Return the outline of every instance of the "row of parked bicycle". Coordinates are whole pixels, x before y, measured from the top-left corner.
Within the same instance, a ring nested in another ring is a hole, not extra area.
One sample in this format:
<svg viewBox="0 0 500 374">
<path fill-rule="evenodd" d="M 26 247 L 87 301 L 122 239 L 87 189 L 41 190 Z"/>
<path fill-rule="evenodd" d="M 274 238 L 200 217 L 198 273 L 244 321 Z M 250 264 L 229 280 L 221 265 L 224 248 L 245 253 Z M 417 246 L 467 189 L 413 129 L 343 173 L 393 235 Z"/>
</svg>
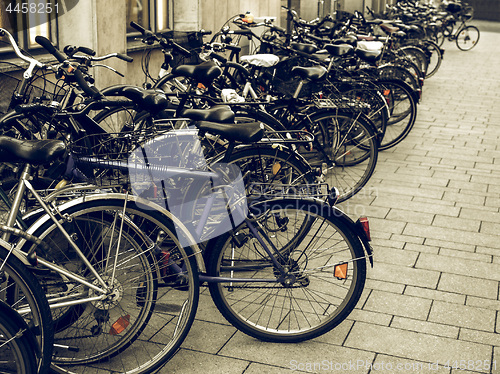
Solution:
<svg viewBox="0 0 500 374">
<path fill-rule="evenodd" d="M 257 339 L 275 342 L 295 342 L 311 339 L 330 331 L 348 316 L 361 296 L 366 278 L 366 261 L 373 265 L 368 219 L 362 217 L 355 222 L 334 205 L 359 193 L 374 171 L 378 152 L 398 144 L 407 136 L 415 121 L 424 79 L 437 72 L 444 52 L 430 39 L 409 37 L 414 28 L 397 21 L 366 20 L 358 13 L 335 25 L 334 38 L 325 38 L 326 23 L 303 22 L 289 9 L 295 30 L 290 34 L 269 22 L 256 23 L 248 14 L 231 18 L 200 51 L 189 51 L 171 39 L 132 23 L 145 44 L 144 71 L 153 84 L 144 88 L 124 84 L 97 90 L 89 69 L 96 63 L 114 57 L 130 62 L 130 57 L 117 53 L 97 57 L 90 48 L 67 46 L 62 52 L 44 37 L 35 38 L 58 62 L 48 65 L 20 50 L 9 31 L 0 29 L 0 33 L 28 65 L 10 100 L 7 113 L 0 119 L 1 203 L 5 222 L 0 227 L 0 361 L 8 370 L 26 373 L 53 371 L 61 373 L 109 372 L 148 373 L 156 371 L 175 354 L 190 330 L 198 305 L 200 286 L 207 286 L 218 310 L 236 328 Z M 160 46 L 165 60 L 155 80 L 149 72 L 149 56 Z M 241 56 L 240 37 L 256 44 L 260 53 Z M 176 65 L 180 56 L 207 60 L 195 65 Z M 260 36 L 254 26 L 264 26 L 267 30 Z M 43 80 L 42 91 L 37 93 L 36 82 Z M 405 7 L 419 9 L 416 3 L 407 3 Z"/>
</svg>

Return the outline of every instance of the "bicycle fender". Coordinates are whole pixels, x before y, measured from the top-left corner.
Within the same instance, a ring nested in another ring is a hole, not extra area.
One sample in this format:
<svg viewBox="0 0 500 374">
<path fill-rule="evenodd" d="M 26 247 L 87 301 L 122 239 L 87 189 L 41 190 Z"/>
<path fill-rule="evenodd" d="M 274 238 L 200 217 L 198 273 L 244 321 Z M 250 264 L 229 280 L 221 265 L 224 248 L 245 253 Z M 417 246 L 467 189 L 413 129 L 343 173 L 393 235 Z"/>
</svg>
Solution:
<svg viewBox="0 0 500 374">
<path fill-rule="evenodd" d="M 205 264 L 199 247 L 194 238 L 182 222 L 169 211 L 159 205 L 136 196 L 128 195 L 128 199 L 145 207 L 145 208 L 157 211 L 165 216 L 173 222 L 181 230 L 176 230 L 177 235 L 182 236 L 181 242 L 188 243 L 192 249 L 200 272 L 205 272 Z M 65 211 L 81 203 L 102 200 L 120 200 L 125 201 L 125 195 L 117 193 L 109 193 L 103 194 L 96 193 L 80 197 L 57 206 L 58 211 L 60 216 L 64 216 Z M 41 226 L 52 219 L 46 214 L 44 214 L 35 221 L 26 232 L 33 235 Z M 18 247 L 20 248 L 26 243 L 26 239 L 20 239 Z"/>
<path fill-rule="evenodd" d="M 319 205 L 319 210 L 339 219 L 358 239 L 361 243 L 366 253 L 366 256 L 370 263 L 371 267 L 373 267 L 373 250 L 369 242 L 369 240 L 361 225 L 351 219 L 348 215 L 338 208 L 318 199 L 297 199 L 286 198 L 282 199 L 270 199 L 249 204 L 249 211 L 257 215 L 263 210 L 267 210 L 268 205 L 272 205 L 273 201 L 279 200 L 294 207 L 302 201 L 306 204 L 312 200 Z"/>
<path fill-rule="evenodd" d="M 333 214 L 337 217 L 339 217 L 343 220 L 345 224 L 349 226 L 349 227 L 358 238 L 361 242 L 363 246 L 369 260 L 371 266 L 373 269 L 373 250 L 369 242 L 369 238 L 368 238 L 359 221 L 359 219 L 355 222 L 346 214 L 341 210 L 334 206 L 330 208 L 333 210 Z"/>
</svg>

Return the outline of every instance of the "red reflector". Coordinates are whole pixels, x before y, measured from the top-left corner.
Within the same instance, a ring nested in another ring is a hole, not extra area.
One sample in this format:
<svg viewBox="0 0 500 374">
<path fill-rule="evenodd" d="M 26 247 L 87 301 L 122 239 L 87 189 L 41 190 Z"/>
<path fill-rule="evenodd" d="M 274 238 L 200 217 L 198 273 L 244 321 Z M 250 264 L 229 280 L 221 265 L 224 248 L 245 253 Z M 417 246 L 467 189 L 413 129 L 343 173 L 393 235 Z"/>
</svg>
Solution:
<svg viewBox="0 0 500 374">
<path fill-rule="evenodd" d="M 160 269 L 162 276 L 165 276 L 167 274 L 169 262 L 170 252 L 166 251 L 162 251 L 160 254 L 161 258 L 161 269 Z"/>
<path fill-rule="evenodd" d="M 370 241 L 371 239 L 370 231 L 369 222 L 367 217 L 360 217 L 358 220 L 360 223 L 366 235 L 368 240 Z"/>
<path fill-rule="evenodd" d="M 111 335 L 117 335 L 124 331 L 128 326 L 130 323 L 130 315 L 125 315 L 127 316 L 119 317 L 118 319 L 112 326 L 109 333 Z"/>
</svg>

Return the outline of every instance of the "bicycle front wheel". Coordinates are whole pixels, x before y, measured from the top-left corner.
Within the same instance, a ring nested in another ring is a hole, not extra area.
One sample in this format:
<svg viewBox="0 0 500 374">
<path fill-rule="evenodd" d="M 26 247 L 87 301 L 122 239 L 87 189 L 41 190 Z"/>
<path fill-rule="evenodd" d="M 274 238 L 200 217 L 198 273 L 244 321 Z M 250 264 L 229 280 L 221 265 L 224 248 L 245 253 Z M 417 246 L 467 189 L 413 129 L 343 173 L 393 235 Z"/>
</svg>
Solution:
<svg viewBox="0 0 500 374">
<path fill-rule="evenodd" d="M 30 333 L 29 328 L 20 315 L 19 315 L 5 303 L 0 300 L 0 361 L 2 365 L 1 373 L 37 374 L 37 361 L 34 349 L 32 343 L 35 343 L 34 338 L 30 339 Z"/>
<path fill-rule="evenodd" d="M 124 205 L 125 200 L 99 198 L 91 199 L 65 209 L 63 227 L 83 253 L 92 266 L 87 265 L 56 225 L 50 220 L 40 227 L 35 234 L 46 242 L 50 249 L 38 263 L 50 270 L 40 276 L 41 283 L 46 287 L 56 326 L 55 331 L 56 350 L 53 359 L 53 370 L 60 373 L 84 373 L 106 371 L 129 373 L 149 373 L 158 369 L 175 353 L 187 334 L 193 321 L 197 307 L 199 287 L 196 266 L 190 248 L 183 248 L 180 244 L 173 224 L 157 211 L 149 210 L 130 200 Z M 98 277 L 109 287 L 105 298 L 97 299 L 101 294 L 88 284 L 102 288 L 102 283 Z M 174 263 L 183 271 L 176 274 L 167 274 Z M 72 278 L 71 273 L 86 280 L 87 284 Z"/>
<path fill-rule="evenodd" d="M 298 342 L 317 337 L 331 330 L 346 318 L 358 302 L 364 286 L 366 275 L 366 261 L 361 243 L 348 226 L 335 215 L 331 207 L 312 200 L 279 199 L 266 201 L 253 207 L 256 214 L 255 221 L 245 221 L 232 233 L 219 237 L 210 251 L 208 269 L 210 275 L 227 278 L 226 282 L 209 284 L 211 295 L 218 309 L 228 321 L 241 331 L 260 340 L 276 342 Z M 258 226 L 262 242 L 257 239 L 251 225 Z"/>
<path fill-rule="evenodd" d="M 459 49 L 463 51 L 467 51 L 470 50 L 476 46 L 479 40 L 480 36 L 480 32 L 478 28 L 474 26 L 466 26 L 458 32 L 456 39 L 456 44 Z"/>
</svg>

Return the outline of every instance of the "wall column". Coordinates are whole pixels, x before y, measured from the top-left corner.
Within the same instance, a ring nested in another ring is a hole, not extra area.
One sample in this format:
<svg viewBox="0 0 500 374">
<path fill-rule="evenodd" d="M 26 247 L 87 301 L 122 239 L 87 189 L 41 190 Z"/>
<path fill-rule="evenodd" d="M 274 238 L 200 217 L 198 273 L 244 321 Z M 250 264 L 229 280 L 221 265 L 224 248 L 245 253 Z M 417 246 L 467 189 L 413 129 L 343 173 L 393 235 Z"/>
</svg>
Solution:
<svg viewBox="0 0 500 374">
<path fill-rule="evenodd" d="M 191 0 L 187 1 L 183 0 L 173 0 L 173 29 L 180 31 L 193 31 L 201 29 L 201 11 L 200 0 Z"/>
</svg>

